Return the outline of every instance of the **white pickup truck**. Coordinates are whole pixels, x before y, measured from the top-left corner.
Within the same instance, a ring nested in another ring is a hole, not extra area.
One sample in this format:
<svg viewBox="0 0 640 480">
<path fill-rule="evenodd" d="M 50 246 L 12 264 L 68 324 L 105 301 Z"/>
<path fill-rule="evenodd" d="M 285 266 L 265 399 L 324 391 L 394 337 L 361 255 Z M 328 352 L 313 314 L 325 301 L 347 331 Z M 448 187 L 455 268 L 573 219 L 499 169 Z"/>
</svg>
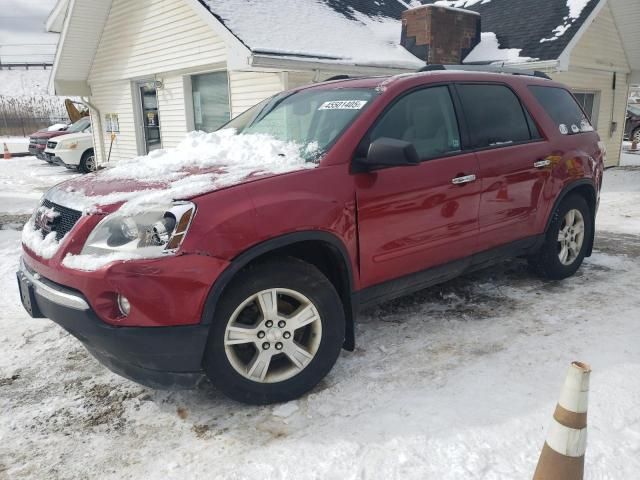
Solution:
<svg viewBox="0 0 640 480">
<path fill-rule="evenodd" d="M 45 150 L 45 155 L 50 162 L 64 166 L 70 169 L 76 169 L 84 173 L 89 173 L 96 170 L 96 162 L 94 152 L 93 139 L 90 127 L 81 132 L 63 135 L 50 139 Z"/>
</svg>

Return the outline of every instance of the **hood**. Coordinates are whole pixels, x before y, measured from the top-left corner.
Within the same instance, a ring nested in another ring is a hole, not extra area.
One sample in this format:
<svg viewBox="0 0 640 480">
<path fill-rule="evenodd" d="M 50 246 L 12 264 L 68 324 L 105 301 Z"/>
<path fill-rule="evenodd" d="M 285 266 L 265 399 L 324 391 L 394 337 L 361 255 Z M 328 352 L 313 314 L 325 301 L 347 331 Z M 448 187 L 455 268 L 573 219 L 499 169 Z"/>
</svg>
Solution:
<svg viewBox="0 0 640 480">
<path fill-rule="evenodd" d="M 39 131 L 30 135 L 31 138 L 43 138 L 47 139 L 63 135 L 67 134 L 66 133 L 66 131 Z"/>
<path fill-rule="evenodd" d="M 91 139 L 92 137 L 92 133 L 88 132 L 73 133 L 69 134 L 65 134 L 65 132 L 62 132 L 62 135 L 57 136 L 56 141 L 78 140 Z"/>
<path fill-rule="evenodd" d="M 72 179 L 53 188 L 45 195 L 50 201 L 66 207 L 87 212 L 110 211 L 115 204 L 124 214 L 133 214 L 146 210 L 151 206 L 169 206 L 174 200 L 186 200 L 200 195 L 261 178 L 314 167 L 318 163 L 307 161 L 302 155 L 310 149 L 292 142 L 284 142 L 263 134 L 236 134 L 234 130 L 225 130 L 213 133 L 193 132 L 174 149 L 158 150 L 148 155 L 120 162 L 97 173 Z"/>
</svg>

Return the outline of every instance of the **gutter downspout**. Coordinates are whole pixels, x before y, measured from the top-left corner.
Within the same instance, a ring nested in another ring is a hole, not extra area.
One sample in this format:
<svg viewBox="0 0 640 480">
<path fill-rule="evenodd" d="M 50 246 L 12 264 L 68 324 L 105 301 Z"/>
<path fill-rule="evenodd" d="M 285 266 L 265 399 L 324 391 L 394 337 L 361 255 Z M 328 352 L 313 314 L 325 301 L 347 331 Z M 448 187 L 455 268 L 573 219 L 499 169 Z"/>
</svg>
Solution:
<svg viewBox="0 0 640 480">
<path fill-rule="evenodd" d="M 91 111 L 95 112 L 95 117 L 97 117 L 97 123 L 96 127 L 97 131 L 97 135 L 100 145 L 99 149 L 100 149 L 101 163 L 106 162 L 105 150 L 105 146 L 103 134 L 102 121 L 102 116 L 100 110 L 94 105 L 85 97 L 81 97 L 82 103 L 88 107 Z"/>
</svg>

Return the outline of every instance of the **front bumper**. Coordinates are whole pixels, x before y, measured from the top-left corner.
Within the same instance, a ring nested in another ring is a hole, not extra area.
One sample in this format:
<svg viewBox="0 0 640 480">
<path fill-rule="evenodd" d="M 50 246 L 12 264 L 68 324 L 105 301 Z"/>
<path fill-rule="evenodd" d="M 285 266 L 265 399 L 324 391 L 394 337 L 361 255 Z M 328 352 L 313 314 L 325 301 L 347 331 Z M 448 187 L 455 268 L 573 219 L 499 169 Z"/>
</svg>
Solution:
<svg viewBox="0 0 640 480">
<path fill-rule="evenodd" d="M 30 314 L 37 318 L 49 318 L 82 342 L 89 352 L 113 372 L 144 385 L 154 388 L 177 389 L 194 387 L 204 376 L 201 365 L 208 333 L 208 325 L 194 325 L 163 327 L 119 327 L 110 325 L 100 320 L 85 297 L 79 292 L 57 284 L 37 274 L 22 262 L 17 274 L 21 295 L 29 297 Z"/>
<path fill-rule="evenodd" d="M 77 168 L 79 164 L 78 151 L 74 150 L 64 149 L 56 148 L 58 149 L 46 149 L 44 154 L 47 158 L 47 162 L 62 166 L 63 166 L 69 169 L 73 169 Z"/>
</svg>

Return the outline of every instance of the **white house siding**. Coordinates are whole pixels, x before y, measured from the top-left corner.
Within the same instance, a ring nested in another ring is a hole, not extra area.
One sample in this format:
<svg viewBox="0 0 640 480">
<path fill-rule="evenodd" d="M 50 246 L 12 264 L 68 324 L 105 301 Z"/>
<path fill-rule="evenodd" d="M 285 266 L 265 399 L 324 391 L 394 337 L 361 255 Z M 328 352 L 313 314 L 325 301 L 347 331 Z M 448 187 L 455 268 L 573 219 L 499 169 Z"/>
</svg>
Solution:
<svg viewBox="0 0 640 480">
<path fill-rule="evenodd" d="M 132 106 L 132 90 L 130 82 L 126 80 L 122 80 L 105 83 L 95 83 L 91 85 L 92 92 L 91 103 L 100 109 L 103 122 L 105 113 L 118 113 L 120 133 L 116 135 L 111 151 L 110 161 L 116 161 L 133 157 L 137 155 L 137 149 L 134 116 Z M 104 156 L 108 158 L 111 139 L 111 135 L 104 133 L 103 137 L 105 144 Z M 98 124 L 94 118 L 93 125 L 94 145 L 99 145 Z M 102 163 L 108 159 L 102 157 L 101 148 L 96 148 L 96 156 Z"/>
<path fill-rule="evenodd" d="M 232 117 L 236 116 L 263 100 L 285 89 L 285 75 L 281 73 L 257 72 L 247 72 L 233 71 L 229 73 L 231 107 Z"/>
<path fill-rule="evenodd" d="M 188 130 L 185 103 L 185 80 L 189 81 L 182 75 L 176 74 L 162 77 L 163 88 L 157 91 L 158 101 L 159 105 L 162 143 L 163 148 L 169 148 L 174 147 L 183 139 Z"/>
<path fill-rule="evenodd" d="M 571 55 L 569 71 L 553 74 L 553 78 L 568 85 L 573 89 L 580 92 L 595 92 L 599 93 L 598 131 L 608 150 L 608 166 L 617 165 L 620 159 L 620 153 L 625 121 L 628 90 L 628 74 L 630 70 L 621 39 L 608 4 L 607 4 L 587 30 L 574 49 Z M 617 131 L 611 135 L 610 128 L 612 121 L 617 123 Z M 616 90 L 612 89 L 614 72 L 616 72 Z"/>
<path fill-rule="evenodd" d="M 204 66 L 225 65 L 227 52 L 225 43 L 195 11 L 188 2 L 171 0 L 114 0 L 89 75 L 89 82 L 92 92 L 91 102 L 100 110 L 103 118 L 106 113 L 115 113 L 119 114 L 120 132 L 115 143 L 111 157 L 112 161 L 137 155 L 136 130 L 131 83 L 137 79 L 156 79 L 164 81 L 164 88 L 158 91 L 159 113 L 163 147 L 173 147 L 187 131 L 183 82 L 184 71 L 207 70 Z M 108 154 L 110 139 L 109 134 L 104 134 L 105 150 Z"/>
</svg>

